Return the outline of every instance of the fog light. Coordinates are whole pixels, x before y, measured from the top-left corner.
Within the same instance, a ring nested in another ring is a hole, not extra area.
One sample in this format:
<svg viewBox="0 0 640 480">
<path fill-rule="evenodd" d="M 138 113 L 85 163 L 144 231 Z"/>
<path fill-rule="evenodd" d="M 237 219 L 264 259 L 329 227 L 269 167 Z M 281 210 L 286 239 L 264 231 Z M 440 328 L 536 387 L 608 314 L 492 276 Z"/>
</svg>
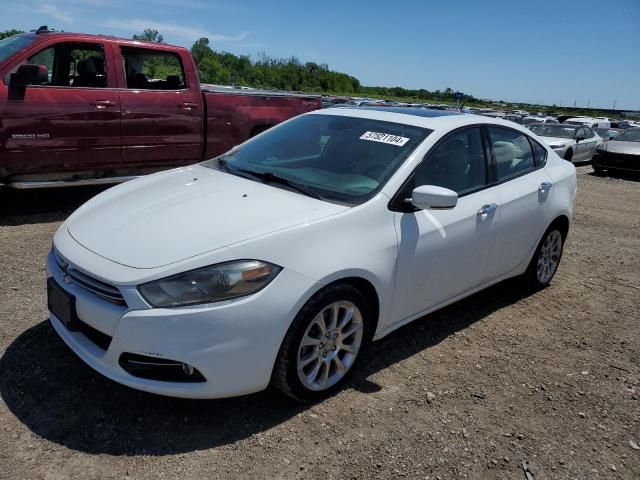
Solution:
<svg viewBox="0 0 640 480">
<path fill-rule="evenodd" d="M 189 376 L 193 375 L 195 370 L 193 366 L 187 363 L 183 363 L 181 364 L 182 368 L 182 372 L 183 371 L 185 375 Z"/>
</svg>

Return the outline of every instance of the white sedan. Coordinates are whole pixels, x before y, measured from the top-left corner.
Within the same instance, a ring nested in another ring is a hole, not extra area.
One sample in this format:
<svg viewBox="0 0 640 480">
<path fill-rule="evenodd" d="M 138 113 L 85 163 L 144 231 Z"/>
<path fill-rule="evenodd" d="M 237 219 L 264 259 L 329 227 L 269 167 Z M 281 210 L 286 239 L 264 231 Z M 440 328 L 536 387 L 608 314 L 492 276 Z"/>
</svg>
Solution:
<svg viewBox="0 0 640 480">
<path fill-rule="evenodd" d="M 508 121 L 432 110 L 376 107 L 328 109 L 299 116 L 259 135 L 221 156 L 197 165 L 154 174 L 115 187 L 93 198 L 70 216 L 57 231 L 47 262 L 48 304 L 52 326 L 77 356 L 103 375 L 134 388 L 176 397 L 209 398 L 242 395 L 274 386 L 294 398 L 308 402 L 338 390 L 361 359 L 367 345 L 411 321 L 502 280 L 522 275 L 533 288 L 547 287 L 556 272 L 571 222 L 576 186 L 575 169 L 529 131 Z"/>
<path fill-rule="evenodd" d="M 597 134 L 591 127 L 564 123 L 559 125 L 551 124 L 534 124 L 527 127 L 533 132 L 540 137 L 555 151 L 557 155 L 571 162 L 586 162 L 591 160 L 597 148 L 604 143 L 604 139 Z"/>
</svg>

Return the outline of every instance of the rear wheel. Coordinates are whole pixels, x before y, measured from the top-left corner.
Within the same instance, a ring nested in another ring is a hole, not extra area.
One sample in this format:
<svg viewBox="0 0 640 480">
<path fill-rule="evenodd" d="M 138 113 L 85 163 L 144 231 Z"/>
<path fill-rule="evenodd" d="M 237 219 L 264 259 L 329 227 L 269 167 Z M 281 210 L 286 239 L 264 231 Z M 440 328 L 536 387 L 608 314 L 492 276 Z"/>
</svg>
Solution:
<svg viewBox="0 0 640 480">
<path fill-rule="evenodd" d="M 326 397 L 340 388 L 354 369 L 364 349 L 370 341 L 372 320 L 370 308 L 363 295 L 351 285 L 339 283 L 330 286 L 319 292 L 307 302 L 296 317 L 285 337 L 277 358 L 271 383 L 283 393 L 299 401 L 312 401 Z"/>
<path fill-rule="evenodd" d="M 544 234 L 537 248 L 525 274 L 525 278 L 530 287 L 535 290 L 545 288 L 550 283 L 558 269 L 562 255 L 566 232 L 563 232 L 559 225 L 552 225 Z"/>
<path fill-rule="evenodd" d="M 573 150 L 570 149 L 566 151 L 563 158 L 568 161 L 572 161 L 573 154 Z"/>
</svg>

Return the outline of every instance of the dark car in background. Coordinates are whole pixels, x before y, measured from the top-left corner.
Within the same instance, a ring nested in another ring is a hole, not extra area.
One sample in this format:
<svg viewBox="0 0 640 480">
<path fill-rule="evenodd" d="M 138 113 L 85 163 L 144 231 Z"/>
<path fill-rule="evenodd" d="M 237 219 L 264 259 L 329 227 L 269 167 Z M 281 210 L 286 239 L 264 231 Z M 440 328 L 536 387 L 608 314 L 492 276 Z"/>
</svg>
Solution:
<svg viewBox="0 0 640 480">
<path fill-rule="evenodd" d="M 640 172 L 640 128 L 635 127 L 625 130 L 610 141 L 603 144 L 596 151 L 592 159 L 594 172 L 597 174 L 602 174 L 606 171 L 633 171 Z"/>
</svg>

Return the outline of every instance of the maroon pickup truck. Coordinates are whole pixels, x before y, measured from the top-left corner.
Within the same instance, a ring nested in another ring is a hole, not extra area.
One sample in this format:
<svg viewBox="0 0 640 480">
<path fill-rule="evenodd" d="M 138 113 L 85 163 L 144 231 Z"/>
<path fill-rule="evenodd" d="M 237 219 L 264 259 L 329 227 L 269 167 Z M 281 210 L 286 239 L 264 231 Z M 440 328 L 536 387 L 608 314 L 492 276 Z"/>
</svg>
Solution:
<svg viewBox="0 0 640 480">
<path fill-rule="evenodd" d="M 42 27 L 38 31 L 13 36 L 0 41 L 0 185 L 17 188 L 30 188 L 119 182 L 140 174 L 197 162 L 220 154 L 258 133 L 288 118 L 321 107 L 321 98 L 316 96 L 200 85 L 197 71 L 189 50 L 179 47 L 103 36 L 54 32 Z"/>
</svg>

